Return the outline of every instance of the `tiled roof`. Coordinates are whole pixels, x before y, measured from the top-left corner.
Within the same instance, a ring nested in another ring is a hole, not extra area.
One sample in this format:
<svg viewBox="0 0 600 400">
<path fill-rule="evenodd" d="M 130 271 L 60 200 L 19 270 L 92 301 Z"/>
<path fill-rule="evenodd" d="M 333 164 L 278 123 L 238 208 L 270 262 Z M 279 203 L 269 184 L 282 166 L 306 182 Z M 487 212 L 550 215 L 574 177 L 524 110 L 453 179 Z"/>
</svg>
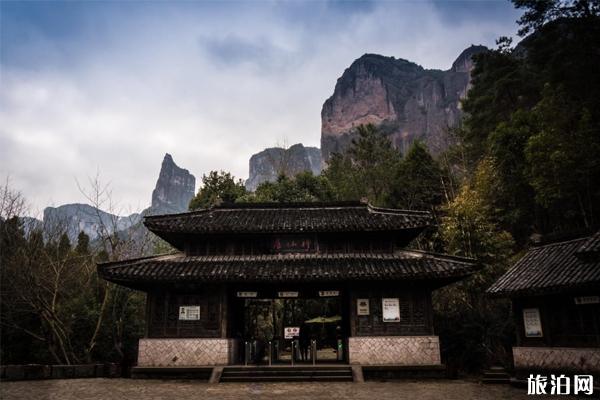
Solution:
<svg viewBox="0 0 600 400">
<path fill-rule="evenodd" d="M 577 253 L 590 239 L 590 237 L 578 239 L 531 248 L 509 271 L 501 277 L 488 289 L 488 293 L 494 295 L 516 297 L 514 296 L 556 293 L 573 289 L 600 288 L 600 260 L 586 260 L 579 257 Z"/>
<path fill-rule="evenodd" d="M 144 223 L 149 230 L 161 236 L 165 234 L 219 234 L 242 233 L 281 233 L 378 231 L 419 230 L 431 225 L 431 215 L 427 212 L 377 208 L 363 203 L 355 202 L 340 202 L 336 203 L 251 203 L 222 206 L 185 213 L 146 217 Z"/>
<path fill-rule="evenodd" d="M 178 254 L 99 264 L 98 271 L 101 277 L 110 281 L 124 285 L 136 285 L 169 282 L 296 282 L 319 281 L 364 280 L 409 280 L 434 279 L 460 279 L 473 273 L 477 268 L 473 260 L 413 251 L 405 251 L 394 254 L 355 254 L 289 254 L 244 256 L 240 255 L 222 256 L 188 256 Z"/>
</svg>

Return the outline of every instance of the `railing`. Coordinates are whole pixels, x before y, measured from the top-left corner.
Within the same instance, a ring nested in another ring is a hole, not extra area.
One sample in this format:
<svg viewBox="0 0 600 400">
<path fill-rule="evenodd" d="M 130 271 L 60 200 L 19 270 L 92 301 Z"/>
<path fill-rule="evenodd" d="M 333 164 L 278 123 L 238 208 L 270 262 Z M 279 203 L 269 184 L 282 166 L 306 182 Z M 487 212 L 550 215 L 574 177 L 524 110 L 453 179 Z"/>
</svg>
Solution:
<svg viewBox="0 0 600 400">
<path fill-rule="evenodd" d="M 280 358 L 281 354 L 279 350 L 280 343 L 277 341 L 267 341 L 265 344 L 266 349 L 263 348 L 261 344 L 254 341 L 243 341 L 243 361 L 245 366 L 255 363 L 260 363 L 264 362 L 264 356 L 266 353 L 268 365 L 271 366 L 276 363 L 285 361 Z M 313 365 L 317 365 L 318 359 L 317 340 L 313 339 L 310 340 L 308 349 L 300 346 L 299 340 L 295 339 L 290 341 L 291 348 L 291 354 L 288 362 L 293 366 L 297 364 L 300 360 L 303 362 L 308 362 Z M 335 358 L 325 358 L 320 361 L 343 361 L 344 357 L 344 343 L 342 339 L 338 339 L 336 345 L 337 349 Z M 261 356 L 261 360 L 256 359 L 257 356 Z"/>
</svg>

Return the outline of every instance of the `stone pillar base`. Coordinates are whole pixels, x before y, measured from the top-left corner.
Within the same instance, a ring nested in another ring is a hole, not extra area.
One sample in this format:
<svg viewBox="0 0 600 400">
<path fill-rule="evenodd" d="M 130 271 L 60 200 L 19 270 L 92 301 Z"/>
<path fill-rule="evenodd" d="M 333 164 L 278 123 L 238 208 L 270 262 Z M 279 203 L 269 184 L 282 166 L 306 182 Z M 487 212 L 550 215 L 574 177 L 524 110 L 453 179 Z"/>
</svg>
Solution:
<svg viewBox="0 0 600 400">
<path fill-rule="evenodd" d="M 138 359 L 138 366 L 143 367 L 193 366 L 201 366 L 224 365 L 233 364 L 237 358 L 237 352 L 238 348 L 236 339 L 208 338 L 171 338 L 167 339 L 159 338 L 143 338 L 139 340 Z"/>
<path fill-rule="evenodd" d="M 367 337 L 350 337 L 348 346 L 349 356 L 349 362 L 352 364 L 371 365 L 441 365 L 439 342 L 438 336 L 369 336 Z"/>
<path fill-rule="evenodd" d="M 567 371 L 584 372 L 595 374 L 600 373 L 600 348 L 582 348 L 560 347 L 513 347 L 513 356 L 515 369 L 536 371 L 557 370 Z"/>
</svg>

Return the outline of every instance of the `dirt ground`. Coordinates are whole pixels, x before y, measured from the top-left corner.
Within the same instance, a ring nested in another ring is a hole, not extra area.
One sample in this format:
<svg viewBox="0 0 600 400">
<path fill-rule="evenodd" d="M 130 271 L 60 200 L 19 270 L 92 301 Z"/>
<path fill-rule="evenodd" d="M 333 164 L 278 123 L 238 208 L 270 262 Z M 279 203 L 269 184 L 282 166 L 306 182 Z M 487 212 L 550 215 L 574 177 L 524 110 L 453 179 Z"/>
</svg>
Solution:
<svg viewBox="0 0 600 400">
<path fill-rule="evenodd" d="M 484 385 L 474 382 L 459 380 L 375 382 L 359 383 L 265 383 L 255 384 L 229 383 L 213 384 L 191 381 L 174 381 L 96 378 L 92 379 L 54 380 L 7 382 L 0 383 L 0 399 L 5 400 L 19 399 L 36 400 L 74 400 L 97 399 L 115 400 L 119 399 L 136 400 L 185 400 L 222 399 L 226 400 L 243 399 L 273 399 L 288 400 L 292 399 L 323 400 L 357 399 L 362 400 L 441 400 L 453 400 L 532 399 L 551 398 L 542 396 L 528 396 L 525 390 L 512 387 L 508 385 Z M 552 396 L 563 399 L 567 396 Z"/>
</svg>

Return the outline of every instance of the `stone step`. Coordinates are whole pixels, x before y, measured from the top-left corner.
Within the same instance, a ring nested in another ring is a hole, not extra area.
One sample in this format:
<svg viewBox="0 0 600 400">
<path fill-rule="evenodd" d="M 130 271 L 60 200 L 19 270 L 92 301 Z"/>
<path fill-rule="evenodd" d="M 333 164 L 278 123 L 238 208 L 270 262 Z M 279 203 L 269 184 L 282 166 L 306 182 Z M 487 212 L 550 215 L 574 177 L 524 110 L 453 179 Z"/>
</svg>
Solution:
<svg viewBox="0 0 600 400">
<path fill-rule="evenodd" d="M 250 372 L 244 371 L 224 371 L 222 375 L 227 376 L 306 376 L 333 375 L 337 376 L 342 375 L 351 375 L 351 370 L 339 370 L 321 371 L 299 370 L 279 370 L 275 371 L 254 371 Z"/>
<path fill-rule="evenodd" d="M 220 382 L 226 383 L 227 382 L 283 382 L 298 381 L 296 382 L 305 381 L 319 381 L 352 382 L 353 380 L 351 373 L 350 375 L 338 376 L 321 375 L 301 376 L 222 376 Z"/>
<path fill-rule="evenodd" d="M 352 369 L 348 366 L 273 366 L 271 367 L 224 367 L 221 377 L 220 382 L 272 382 L 295 381 L 353 381 Z"/>
</svg>

